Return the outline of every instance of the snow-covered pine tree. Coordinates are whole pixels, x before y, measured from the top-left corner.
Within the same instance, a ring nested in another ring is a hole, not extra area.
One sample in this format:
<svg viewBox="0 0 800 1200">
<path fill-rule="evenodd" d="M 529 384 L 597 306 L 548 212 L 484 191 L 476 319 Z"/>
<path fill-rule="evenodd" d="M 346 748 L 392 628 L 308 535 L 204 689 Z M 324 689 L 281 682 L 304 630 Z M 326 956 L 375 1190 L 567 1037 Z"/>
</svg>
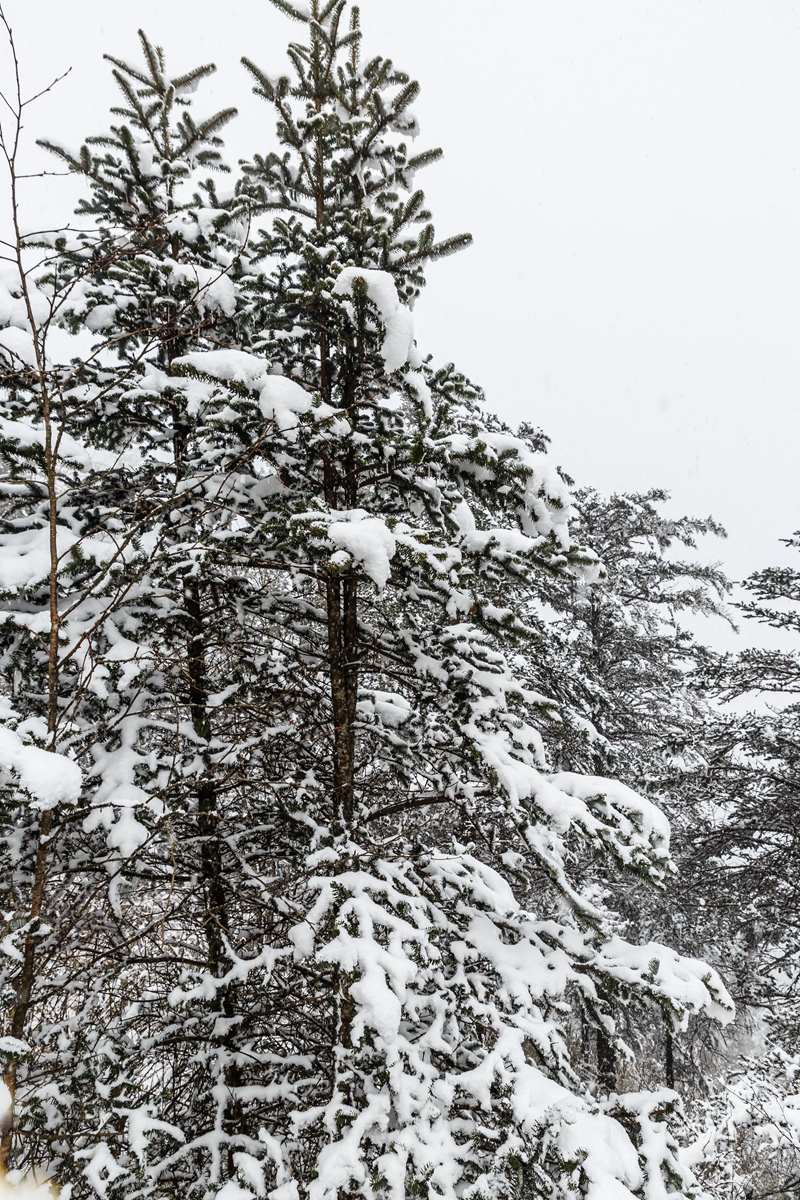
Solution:
<svg viewBox="0 0 800 1200">
<path fill-rule="evenodd" d="M 597 882 L 609 891 L 629 937 L 662 940 L 688 953 L 700 953 L 721 968 L 727 961 L 724 939 L 730 924 L 715 928 L 717 880 L 709 878 L 700 848 L 713 810 L 714 772 L 726 726 L 704 680 L 715 657 L 686 624 L 693 614 L 731 620 L 725 597 L 730 587 L 719 566 L 697 560 L 700 538 L 725 535 L 713 519 L 673 518 L 662 512 L 669 495 L 661 490 L 604 497 L 591 488 L 576 492 L 573 532 L 599 556 L 606 570 L 601 581 L 546 579 L 542 599 L 559 615 L 553 627 L 553 653 L 562 659 L 555 676 L 568 685 L 562 709 L 566 720 L 546 730 L 546 742 L 554 759 L 569 769 L 612 775 L 650 797 L 668 816 L 672 829 L 672 850 L 681 874 L 661 892 L 636 887 L 627 879 L 613 879 L 600 863 Z M 638 1049 L 647 1066 L 619 1061 L 601 1029 L 597 1035 L 598 1072 L 612 1089 L 633 1078 L 676 1086 L 676 1046 L 669 1012 L 662 1032 L 653 1022 L 642 1022 L 636 1008 L 615 1009 L 628 1041 Z M 685 1054 L 678 1066 L 683 1091 L 691 1094 L 709 1068 L 708 1059 L 695 1066 Z"/>
<path fill-rule="evenodd" d="M 259 440 L 231 467 L 218 426 L 209 442 L 213 402 L 195 417 L 207 390 L 169 375 L 175 354 L 228 341 L 237 302 L 232 281 L 247 229 L 226 217 L 209 183 L 195 189 L 197 170 L 219 166 L 218 131 L 233 114 L 229 109 L 197 125 L 192 121 L 188 98 L 211 66 L 169 78 L 161 52 L 142 34 L 143 69 L 113 60 L 125 104 L 108 136 L 91 139 L 78 158 L 50 146 L 91 185 L 80 211 L 86 233 L 57 239 L 45 278 L 30 293 L 50 302 L 48 333 L 59 322 L 75 335 L 72 361 L 48 370 L 56 400 L 51 453 L 46 393 L 37 374 L 10 373 L 3 394 L 7 508 L 3 675 L 8 695 L 17 698 L 17 732 L 40 737 L 52 711 L 61 745 L 86 769 L 83 794 L 63 796 L 66 816 L 56 829 L 45 811 L 48 853 L 19 840 L 24 794 L 12 793 L 4 837 L 15 895 L 29 873 L 35 929 L 10 913 L 17 931 L 7 942 L 11 989 L 25 990 L 26 969 L 17 967 L 20 939 L 37 937 L 41 997 L 4 1149 L 19 1170 L 33 1165 L 101 1193 L 114 1183 L 122 1191 L 139 1170 L 139 1152 L 152 1129 L 168 1147 L 211 1129 L 226 1104 L 214 1090 L 231 1068 L 214 1025 L 232 1018 L 224 987 L 184 1038 L 170 1017 L 167 997 L 189 960 L 218 975 L 225 917 L 215 788 L 239 769 L 219 740 L 212 756 L 210 710 L 252 684 L 258 658 L 238 595 L 253 591 L 230 566 L 238 520 L 236 484 L 259 484 L 249 471 Z M 151 1097 L 154 1076 L 170 1074 L 169 1124 Z M 9 1030 L 15 1038 L 31 1007 L 12 1006 Z M 47 558 L 48 530 L 55 524 L 58 544 Z M 10 1042 L 10 1072 L 17 1081 L 16 1042 Z M 215 548 L 213 568 L 201 569 L 209 544 Z M 237 747 L 248 726 L 238 707 Z M 41 921 L 52 922 L 47 946 L 41 946 Z M 26 630 L 51 641 L 45 654 Z"/>
<path fill-rule="evenodd" d="M 230 386 L 231 427 L 248 443 L 248 420 L 272 419 L 262 452 L 275 473 L 269 503 L 246 512 L 254 562 L 267 581 L 275 681 L 300 682 L 288 729 L 273 729 L 276 768 L 253 817 L 258 830 L 281 818 L 287 833 L 277 852 L 253 844 L 248 885 L 261 902 L 263 929 L 231 934 L 227 947 L 243 1020 L 230 1032 L 241 1083 L 230 1090 L 241 1124 L 221 1131 L 207 1179 L 213 1189 L 227 1178 L 222 1134 L 239 1180 L 225 1183 L 222 1194 L 343 1199 L 347 1197 L 688 1194 L 692 1187 L 665 1118 L 673 1094 L 593 1095 L 566 1033 L 571 1008 L 581 1002 L 614 1037 L 601 994 L 611 980 L 622 996 L 642 993 L 679 1015 L 706 1008 L 727 1015 L 725 993 L 711 969 L 654 944 L 635 948 L 613 933 L 605 914 L 569 880 L 570 863 L 582 853 L 605 853 L 622 867 L 657 880 L 668 867 L 666 823 L 651 805 L 621 785 L 562 772 L 548 777 L 539 728 L 555 707 L 514 675 L 542 630 L 524 623 L 505 598 L 536 587 L 541 572 L 594 571 L 597 563 L 568 537 L 569 498 L 562 480 L 530 446 L 483 412 L 480 393 L 451 367 L 436 370 L 415 351 L 410 309 L 426 262 L 463 242 L 438 243 L 411 174 L 435 156 L 408 157 L 417 87 L 383 58 L 361 63 L 358 13 L 341 0 L 301 8 L 278 0 L 308 35 L 290 48 L 291 74 L 275 79 L 248 62 L 257 90 L 276 110 L 280 150 L 252 162 L 239 193 L 244 212 L 274 217 L 254 246 L 263 266 L 242 284 L 250 291 L 250 349 L 190 353 L 175 364 L 195 378 Z M 172 999 L 187 1014 L 215 982 L 198 970 Z"/>
<path fill-rule="evenodd" d="M 800 654 L 790 641 L 800 628 L 800 570 L 786 565 L 757 571 L 744 583 L 748 598 L 738 606 L 746 618 L 784 633 L 777 646 L 750 648 L 724 661 L 713 680 L 724 699 L 749 700 L 752 708 L 731 722 L 731 734 L 717 777 L 725 815 L 704 845 L 735 907 L 740 932 L 750 963 L 750 982 L 743 981 L 752 1003 L 776 1015 L 775 1029 L 794 1046 L 800 1027 L 800 995 L 797 988 L 797 965 L 800 960 L 800 923 L 796 917 L 795 881 L 800 863 L 800 840 L 797 833 L 800 804 L 798 741 L 800 730 Z M 791 549 L 800 549 L 800 534 L 783 541 Z"/>
<path fill-rule="evenodd" d="M 800 1029 L 800 995 L 797 984 L 800 961 L 800 924 L 797 919 L 796 884 L 800 863 L 797 831 L 799 809 L 800 656 L 791 641 L 800 627 L 800 571 L 786 565 L 758 571 L 745 582 L 747 600 L 736 605 L 747 619 L 783 633 L 779 640 L 773 633 L 770 646 L 757 645 L 709 665 L 707 686 L 720 702 L 736 701 L 711 731 L 708 778 L 697 777 L 687 797 L 691 805 L 704 794 L 710 817 L 696 829 L 692 840 L 693 866 L 705 889 L 708 925 L 717 929 L 730 963 L 727 973 L 741 1013 L 726 1060 L 714 1066 L 719 1083 L 690 1116 L 716 1148 L 701 1172 L 704 1185 L 713 1197 L 793 1194 L 800 1178 L 800 1135 L 797 1040 Z M 800 549 L 800 534 L 783 541 L 789 549 Z"/>
<path fill-rule="evenodd" d="M 713 519 L 671 518 L 661 510 L 670 496 L 657 488 L 645 494 L 616 494 L 606 499 L 593 489 L 582 489 L 575 494 L 574 534 L 597 554 L 606 569 L 602 581 L 555 582 L 546 597 L 563 618 L 560 625 L 576 688 L 572 705 L 586 723 L 578 731 L 563 727 L 554 731 L 554 755 L 572 769 L 614 774 L 633 787 L 650 788 L 688 766 L 681 756 L 691 759 L 695 725 L 705 711 L 695 671 L 709 653 L 684 623 L 693 614 L 731 619 L 724 600 L 730 586 L 718 565 L 702 563 L 694 557 L 700 538 L 726 535 Z"/>
</svg>

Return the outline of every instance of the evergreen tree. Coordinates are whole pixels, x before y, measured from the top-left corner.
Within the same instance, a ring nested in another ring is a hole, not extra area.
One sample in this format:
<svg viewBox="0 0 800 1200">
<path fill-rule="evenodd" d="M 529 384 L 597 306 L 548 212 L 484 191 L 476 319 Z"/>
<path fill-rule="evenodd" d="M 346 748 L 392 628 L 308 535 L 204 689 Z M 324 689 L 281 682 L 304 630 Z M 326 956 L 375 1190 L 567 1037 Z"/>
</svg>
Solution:
<svg viewBox="0 0 800 1200">
<path fill-rule="evenodd" d="M 49 146 L 89 179 L 91 192 L 80 208 L 89 232 L 56 241 L 36 294 L 55 297 L 50 316 L 76 334 L 80 357 L 46 375 L 51 392 L 18 372 L 6 381 L 3 449 L 8 473 L 8 561 L 25 556 L 33 570 L 8 574 L 3 668 L 9 695 L 26 679 L 23 729 L 36 735 L 43 720 L 86 771 L 80 807 L 71 791 L 63 823 L 55 831 L 48 806 L 42 832 L 62 853 L 57 864 L 35 839 L 11 878 L 16 893 L 27 870 L 37 931 L 50 914 L 50 942 L 39 950 L 39 1016 L 32 1033 L 36 1049 L 19 1082 L 14 1126 L 6 1132 L 6 1157 L 16 1134 L 15 1166 L 44 1163 L 64 1180 L 83 1172 L 101 1193 L 118 1175 L 136 1171 L 158 1051 L 170 1033 L 176 1086 L 186 1065 L 165 1000 L 190 955 L 220 972 L 221 931 L 225 922 L 214 784 L 237 769 L 223 749 L 211 760 L 208 700 L 216 680 L 206 658 L 231 637 L 227 622 L 241 589 L 225 563 L 196 580 L 208 543 L 219 545 L 239 518 L 224 446 L 207 443 L 210 409 L 197 423 L 198 388 L 170 381 L 170 363 L 178 352 L 227 340 L 236 305 L 231 274 L 246 232 L 223 214 L 210 183 L 192 191 L 196 169 L 220 166 L 217 132 L 234 113 L 229 109 L 196 126 L 189 111 L 189 93 L 214 69 L 206 66 L 170 80 L 160 51 L 141 34 L 144 70 L 113 60 L 125 104 L 110 135 L 90 140 L 78 159 Z M 208 1072 L 196 1115 L 204 1130 L 215 1121 L 214 1082 L 231 1068 L 211 1032 L 221 1012 L 206 1014 Z M 17 1037 L 30 1010 L 32 967 L 15 968 L 17 940 L 7 940 L 16 999 L 10 1029 Z M 217 701 L 249 683 L 246 640 L 226 661 Z M 8 815 L 7 853 L 18 858 L 19 799 Z M 117 1162 L 113 1149 L 126 1126 L 126 1107 L 141 1114 L 127 1121 L 134 1145 Z M 29 555 L 53 525 L 57 544 L 50 555 Z M 188 1136 L 186 1131 L 154 1118 L 163 1139 Z M 41 628 L 50 639 L 45 654 L 23 631 Z M 178 865 L 172 846 L 178 837 L 190 847 Z M 110 1136 L 87 1141 L 86 1122 Z M 205 628 L 202 616 L 214 607 L 214 621 Z"/>
<path fill-rule="evenodd" d="M 509 1187 L 558 1194 L 623 1178 L 631 1188 L 686 1182 L 669 1137 L 658 1137 L 653 1115 L 664 1099 L 641 1096 L 616 1101 L 617 1121 L 592 1099 L 554 1019 L 569 996 L 580 997 L 600 1023 L 612 1028 L 599 993 L 603 980 L 665 1000 L 677 1014 L 723 995 L 711 974 L 652 945 L 639 952 L 609 933 L 600 912 L 568 882 L 567 859 L 583 841 L 654 877 L 664 868 L 663 826 L 651 806 L 624 789 L 564 774 L 548 780 L 538 725 L 553 707 L 515 678 L 510 662 L 537 637 L 503 601 L 507 588 L 532 589 L 543 572 L 594 570 L 594 559 L 574 546 L 566 531 L 568 497 L 562 482 L 530 447 L 480 410 L 480 394 L 451 368 L 436 370 L 416 354 L 406 300 L 414 298 L 425 259 L 443 251 L 428 226 L 414 243 L 405 226 L 425 210 L 402 195 L 408 169 L 406 138 L 416 127 L 407 109 L 417 89 L 382 59 L 360 66 L 357 18 L 343 34 L 344 2 L 298 11 L 309 38 L 289 51 L 295 75 L 274 81 L 250 63 L 257 90 L 277 111 L 282 153 L 256 159 L 239 194 L 248 212 L 276 214 L 256 249 L 264 270 L 251 281 L 253 354 L 211 353 L 184 356 L 183 365 L 204 380 L 230 381 L 284 432 L 284 447 L 269 456 L 280 472 L 281 491 L 257 532 L 264 564 L 289 578 L 273 592 L 275 632 L 289 675 L 303 678 L 307 699 L 298 714 L 306 744 L 290 744 L 282 799 L 298 848 L 272 880 L 278 915 L 289 909 L 294 922 L 281 942 L 278 916 L 271 924 L 272 981 L 296 1003 L 239 1054 L 260 1080 L 242 1086 L 253 1128 L 261 1126 L 268 1186 L 301 1195 L 507 1194 Z M 598 1156 L 602 1140 L 610 1138 L 620 1154 L 610 1169 Z M 649 1147 L 637 1166 L 634 1145 Z"/>
<path fill-rule="evenodd" d="M 788 643 L 783 649 L 756 647 L 705 664 L 704 688 L 720 704 L 735 700 L 710 723 L 702 743 L 703 767 L 687 774 L 674 799 L 684 805 L 692 823 L 683 822 L 682 856 L 684 871 L 703 902 L 703 921 L 686 923 L 682 936 L 692 936 L 712 962 L 727 960 L 726 975 L 740 1015 L 729 1046 L 702 1062 L 710 1087 L 696 1087 L 690 1115 L 696 1131 L 717 1147 L 700 1174 L 713 1197 L 795 1194 L 800 1173 L 796 1046 L 800 1013 L 796 983 L 800 949 L 796 911 L 797 843 L 797 683 L 800 678 L 797 655 Z M 744 584 L 751 597 L 737 606 L 746 618 L 790 634 L 797 628 L 798 572 L 788 567 L 758 571 Z M 797 547 L 796 535 L 784 544 Z"/>
<path fill-rule="evenodd" d="M 78 395 L 81 361 L 66 362 L 58 357 L 57 327 L 79 282 L 60 273 L 61 251 L 23 232 L 18 189 L 23 114 L 32 100 L 24 100 L 12 33 L 0 9 L 9 44 L 13 76 L 0 136 L 0 146 L 8 171 L 11 207 L 10 267 L 0 289 L 3 327 L 0 331 L 0 457 L 2 461 L 2 671 L 3 679 L 2 814 L 3 930 L 0 973 L 4 1012 L 1 1172 L 9 1166 L 15 1135 L 26 1132 L 14 1160 L 23 1165 L 51 1157 L 48 1135 L 54 1095 L 71 1077 L 64 1073 L 57 1032 L 67 1013 L 81 1012 L 89 1025 L 96 1015 L 99 1002 L 80 967 L 109 928 L 87 917 L 86 897 L 93 889 L 93 866 L 78 823 L 82 774 L 75 760 L 88 742 L 86 709 L 97 714 L 97 697 L 92 678 L 91 633 L 112 610 L 128 545 L 111 512 L 105 529 L 97 495 L 116 474 L 117 458 L 86 446 L 74 421 L 86 398 Z"/>
<path fill-rule="evenodd" d="M 800 721 L 800 657 L 787 638 L 800 628 L 797 606 L 800 595 L 800 572 L 790 566 L 759 571 L 744 583 L 751 597 L 739 606 L 747 619 L 787 633 L 785 649 L 751 648 L 727 659 L 716 672 L 713 680 L 723 697 L 729 700 L 748 698 L 752 707 L 738 718 L 724 773 L 720 772 L 720 799 L 724 816 L 705 847 L 726 877 L 726 887 L 736 907 L 738 924 L 751 956 L 757 956 L 758 966 L 751 976 L 749 1001 L 781 1016 L 782 1035 L 796 1029 L 795 963 L 799 952 L 795 882 L 798 870 L 798 728 Z M 783 543 L 795 549 L 800 545 L 797 534 Z"/>
<path fill-rule="evenodd" d="M 575 532 L 601 559 L 605 572 L 599 580 L 546 581 L 542 599 L 554 615 L 551 654 L 555 659 L 554 673 L 569 689 L 562 699 L 563 722 L 552 725 L 545 736 L 552 756 L 565 766 L 599 775 L 613 773 L 629 786 L 641 790 L 665 810 L 672 828 L 671 850 L 679 871 L 662 892 L 634 886 L 629 879 L 612 878 L 603 863 L 592 866 L 595 885 L 604 891 L 629 937 L 664 941 L 688 953 L 707 955 L 720 970 L 728 968 L 723 938 L 709 924 L 714 889 L 695 850 L 708 824 L 708 800 L 723 722 L 701 678 L 713 655 L 686 626 L 686 618 L 699 614 L 731 620 L 723 599 L 730 586 L 719 568 L 695 560 L 699 537 L 725 535 L 713 520 L 667 517 L 661 510 L 669 495 L 661 490 L 603 497 L 590 488 L 577 491 Z M 664 1027 L 643 1020 L 637 1010 L 614 1003 L 613 994 L 608 997 L 628 1042 L 639 1050 L 635 1064 L 618 1055 L 601 1027 L 596 1033 L 597 1074 L 607 1087 L 676 1085 L 676 1046 L 671 1015 L 666 1011 Z M 678 1073 L 685 1092 L 691 1096 L 697 1077 L 685 1054 L 696 1043 L 701 1027 L 694 1026 L 692 1044 L 685 1039 Z"/>
<path fill-rule="evenodd" d="M 718 565 L 707 565 L 686 555 L 697 550 L 699 537 L 726 535 L 713 519 L 669 518 L 659 509 L 670 497 L 662 490 L 605 497 L 585 488 L 576 494 L 577 520 L 574 531 L 598 556 L 606 572 L 601 580 L 557 585 L 546 597 L 562 616 L 559 626 L 577 681 L 575 703 L 584 723 L 579 730 L 564 729 L 556 753 L 574 769 L 616 774 L 631 786 L 653 789 L 690 767 L 698 728 L 707 712 L 699 685 L 698 671 L 709 654 L 684 622 L 691 615 L 715 616 L 731 620 L 724 601 L 730 586 Z"/>
</svg>

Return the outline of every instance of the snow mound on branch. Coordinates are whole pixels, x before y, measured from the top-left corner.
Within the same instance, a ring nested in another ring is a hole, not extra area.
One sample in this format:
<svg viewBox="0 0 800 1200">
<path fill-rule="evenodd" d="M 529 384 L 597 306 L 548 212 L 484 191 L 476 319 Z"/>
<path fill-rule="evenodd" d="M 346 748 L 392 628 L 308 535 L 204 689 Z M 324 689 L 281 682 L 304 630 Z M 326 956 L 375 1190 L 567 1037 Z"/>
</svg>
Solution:
<svg viewBox="0 0 800 1200">
<path fill-rule="evenodd" d="M 0 726 L 0 767 L 14 772 L 23 788 L 34 797 L 34 807 L 43 810 L 54 808 L 59 802 L 75 803 L 79 797 L 82 785 L 82 773 L 77 764 L 63 755 L 45 750 L 25 743 L 12 729 Z"/>
<path fill-rule="evenodd" d="M 58 457 L 66 463 L 79 465 L 86 470 L 111 470 L 119 466 L 137 467 L 142 461 L 141 452 L 135 449 L 119 453 L 88 445 L 78 441 L 63 429 L 57 422 L 52 422 L 53 441 L 58 444 Z M 22 447 L 46 446 L 46 435 L 44 427 L 40 424 L 0 417 L 0 439 L 14 443 Z"/>
<path fill-rule="evenodd" d="M 107 304 L 105 305 L 97 305 L 88 313 L 85 319 L 86 328 L 91 332 L 100 332 L 112 328 L 117 317 L 118 309 L 115 304 Z"/>
<path fill-rule="evenodd" d="M 613 934 L 598 953 L 594 962 L 605 974 L 623 983 L 635 986 L 644 984 L 672 1002 L 681 1013 L 680 1028 L 687 1028 L 689 1014 L 705 1012 L 723 1025 L 729 1024 L 735 1017 L 734 1004 L 717 973 L 707 964 L 699 960 L 683 956 L 661 944 L 652 942 L 634 946 Z"/>
<path fill-rule="evenodd" d="M 18 1038 L 10 1036 L 4 1036 L 0 1038 L 0 1055 L 11 1058 L 18 1058 L 30 1051 L 30 1047 L 28 1043 Z"/>
<path fill-rule="evenodd" d="M 228 317 L 233 316 L 236 308 L 236 294 L 233 282 L 224 267 L 204 267 L 196 263 L 183 263 L 170 259 L 161 259 L 145 256 L 143 261 L 151 263 L 157 271 L 167 271 L 174 282 L 195 289 L 194 301 L 200 311 L 211 311 L 218 310 Z"/>
<path fill-rule="evenodd" d="M 244 351 L 226 349 L 224 350 L 194 352 L 176 359 L 175 365 L 186 365 L 197 371 L 224 382 L 241 383 L 250 388 L 267 374 L 268 365 L 264 359 Z"/>
<path fill-rule="evenodd" d="M 12 367 L 29 366 L 35 367 L 37 363 L 35 347 L 32 337 L 27 331 L 14 327 L 8 327 L 0 331 L 0 354 L 11 362 Z"/>
<path fill-rule="evenodd" d="M 312 396 L 299 384 L 290 378 L 279 375 L 269 375 L 260 390 L 259 407 L 266 418 L 274 421 L 278 429 L 284 431 L 295 427 L 298 423 L 298 417 L 310 411 L 313 404 Z"/>
<path fill-rule="evenodd" d="M 394 729 L 400 727 L 408 721 L 412 715 L 413 710 L 409 701 L 401 694 L 375 690 L 361 697 L 357 705 L 357 710 L 360 716 L 366 719 L 372 718 L 385 728 Z"/>
<path fill-rule="evenodd" d="M 546 454 L 531 449 L 524 439 L 508 433 L 482 429 L 471 433 L 461 432 L 437 439 L 435 444 L 461 471 L 483 483 L 500 479 L 503 472 L 511 467 L 523 473 L 524 481 L 518 490 L 518 513 L 520 530 L 510 534 L 497 529 L 478 530 L 467 504 L 460 505 L 450 513 L 465 538 L 465 548 L 475 553 L 487 553 L 499 558 L 531 549 L 531 544 L 519 540 L 522 535 L 534 540 L 553 536 L 565 551 L 572 545 L 568 523 L 577 515 L 568 485 Z M 594 581 L 599 575 L 599 563 L 591 552 L 586 552 L 586 563 L 581 574 L 589 581 Z"/>
<path fill-rule="evenodd" d="M 15 591 L 33 586 L 47 578 L 52 570 L 50 536 L 49 529 L 44 526 L 37 529 L 8 533 L 0 535 L 0 586 L 6 591 Z M 68 556 L 79 546 L 85 558 L 90 558 L 99 563 L 107 562 L 115 556 L 116 548 L 112 541 L 101 536 L 80 538 L 74 536 L 64 525 L 57 528 L 57 550 L 60 570 L 65 568 Z"/>
<path fill-rule="evenodd" d="M 36 350 L 32 336 L 26 301 L 21 292 L 20 280 L 16 271 L 0 266 L 0 357 L 14 368 L 37 365 Z M 34 320 L 45 324 L 49 315 L 48 301 L 36 288 L 32 288 L 29 297 L 33 310 Z"/>
<path fill-rule="evenodd" d="M 337 278 L 333 288 L 333 295 L 349 295 L 356 280 L 365 282 L 369 299 L 377 308 L 385 328 L 385 334 L 381 352 L 388 374 L 396 371 L 408 362 L 414 338 L 413 318 L 410 310 L 401 303 L 394 280 L 388 272 L 356 267 L 345 267 Z"/>
<path fill-rule="evenodd" d="M 353 510 L 349 512 L 334 514 L 345 519 L 332 521 L 328 529 L 328 537 L 335 545 L 349 554 L 353 560 L 361 565 L 368 576 L 382 589 L 389 580 L 391 572 L 391 561 L 396 551 L 396 539 L 383 520 L 368 516 L 364 510 Z"/>
<path fill-rule="evenodd" d="M 567 772 L 561 772 L 549 777 L 549 781 L 560 791 L 582 801 L 605 799 L 619 814 L 623 814 L 628 822 L 624 832 L 630 836 L 637 832 L 644 842 L 662 848 L 665 853 L 669 851 L 670 829 L 668 819 L 653 803 L 618 781 Z"/>
<path fill-rule="evenodd" d="M 282 431 L 290 430 L 298 426 L 298 417 L 311 411 L 314 404 L 313 396 L 294 380 L 286 376 L 269 374 L 269 365 L 264 359 L 244 351 L 232 350 L 194 352 L 175 360 L 177 365 L 185 365 L 222 382 L 244 384 L 247 388 L 259 393 L 259 406 L 263 415 Z"/>
<path fill-rule="evenodd" d="M 198 290 L 198 307 L 210 311 L 217 309 L 227 316 L 233 316 L 236 309 L 236 294 L 233 282 L 223 269 L 203 268 L 193 263 L 191 270 L 192 282 L 196 282 Z"/>
</svg>

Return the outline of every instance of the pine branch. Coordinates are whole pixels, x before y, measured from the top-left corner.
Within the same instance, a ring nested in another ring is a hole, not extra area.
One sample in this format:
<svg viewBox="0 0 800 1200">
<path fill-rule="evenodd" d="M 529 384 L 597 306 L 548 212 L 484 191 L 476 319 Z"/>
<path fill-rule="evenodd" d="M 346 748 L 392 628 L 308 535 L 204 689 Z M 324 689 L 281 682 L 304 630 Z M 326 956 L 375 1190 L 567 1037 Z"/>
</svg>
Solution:
<svg viewBox="0 0 800 1200">
<path fill-rule="evenodd" d="M 37 139 L 37 145 L 62 160 L 69 166 L 71 171 L 76 173 L 89 174 L 90 170 L 91 160 L 87 146 L 82 147 L 79 159 L 75 158 L 70 152 L 59 146 L 44 139 Z"/>
<path fill-rule="evenodd" d="M 151 133 L 150 121 L 141 103 L 140 99 L 123 74 L 115 69 L 112 73 L 118 85 L 131 106 L 132 112 L 135 118 L 138 118 L 141 127 Z M 120 115 L 131 116 L 130 111 L 126 113 L 124 112 Z"/>
<path fill-rule="evenodd" d="M 395 99 L 392 106 L 395 113 L 399 114 L 404 111 L 419 96 L 421 89 L 418 82 L 412 80 Z"/>
<path fill-rule="evenodd" d="M 439 148 L 436 148 L 422 152 L 409 160 L 405 169 L 410 172 L 415 172 L 434 163 L 442 160 L 444 156 L 443 151 Z"/>
<path fill-rule="evenodd" d="M 337 49 L 340 50 L 346 49 L 352 46 L 356 48 L 359 46 L 362 39 L 361 30 L 351 31 L 340 37 L 337 43 Z M 357 70 L 357 57 L 356 64 L 353 70 Z"/>
<path fill-rule="evenodd" d="M 199 142 L 211 141 L 214 135 L 238 115 L 238 109 L 232 107 L 218 112 L 198 126 L 194 124 L 188 113 L 184 113 L 180 125 L 191 131 L 182 147 L 176 152 L 175 157 L 179 157 Z"/>
<path fill-rule="evenodd" d="M 255 64 L 244 55 L 240 60 L 245 69 L 249 72 L 256 81 L 257 86 L 253 89 L 255 94 L 259 94 L 271 102 L 275 103 L 277 99 L 275 86 L 268 76 Z"/>
<path fill-rule="evenodd" d="M 121 71 L 143 85 L 149 87 L 152 81 L 137 71 L 123 60 L 118 59 L 110 54 L 103 54 L 104 60 L 109 61 Z"/>
<path fill-rule="evenodd" d="M 287 0 L 271 0 L 272 4 L 290 18 L 301 23 L 308 23 L 310 19 L 308 13 L 297 9 Z"/>
<path fill-rule="evenodd" d="M 393 223 L 393 229 L 396 233 L 420 214 L 423 208 L 425 200 L 424 193 L 420 190 L 416 190 L 403 207 L 398 212 Z"/>
<path fill-rule="evenodd" d="M 210 63 L 198 67 L 187 73 L 172 80 L 172 87 L 178 90 L 183 90 L 188 88 L 215 73 L 217 70 L 216 64 Z"/>
<path fill-rule="evenodd" d="M 163 75 L 164 62 L 163 53 L 160 47 L 154 47 L 142 29 L 138 29 L 138 35 L 145 58 L 151 71 L 151 84 L 159 92 L 166 91 L 166 85 Z"/>
<path fill-rule="evenodd" d="M 360 21 L 360 7 L 354 6 L 351 13 L 351 25 L 350 32 L 344 40 L 344 44 L 352 47 L 352 51 L 350 59 L 350 69 L 354 78 L 355 78 L 358 68 L 361 38 Z"/>
<path fill-rule="evenodd" d="M 346 7 L 346 0 L 328 0 L 328 2 L 319 13 L 317 20 L 321 23 L 325 22 L 333 11 L 338 7 L 337 20 Z"/>
</svg>

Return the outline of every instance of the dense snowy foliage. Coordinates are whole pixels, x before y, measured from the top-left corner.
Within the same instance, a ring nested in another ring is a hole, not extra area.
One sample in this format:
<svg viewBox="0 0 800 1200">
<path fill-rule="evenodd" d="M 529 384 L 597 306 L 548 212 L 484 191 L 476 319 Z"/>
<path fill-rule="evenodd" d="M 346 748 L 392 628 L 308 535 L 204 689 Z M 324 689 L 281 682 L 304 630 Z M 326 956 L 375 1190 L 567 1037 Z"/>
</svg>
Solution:
<svg viewBox="0 0 800 1200">
<path fill-rule="evenodd" d="M 721 1181 L 702 1162 L 733 1126 L 714 1095 L 688 1119 L 675 1085 L 681 1034 L 731 1023 L 724 948 L 674 879 L 668 810 L 687 862 L 721 830 L 698 790 L 726 724 L 711 701 L 710 678 L 723 672 L 680 625 L 681 612 L 724 614 L 725 577 L 675 555 L 718 526 L 662 516 L 663 493 L 611 499 L 571 491 L 532 426 L 513 432 L 488 412 L 479 388 L 417 347 L 412 313 L 427 263 L 467 246 L 468 236 L 438 240 L 415 177 L 439 152 L 411 153 L 417 86 L 385 59 L 360 60 L 359 13 L 344 0 L 274 1 L 301 29 L 281 78 L 243 61 L 276 126 L 276 137 L 220 188 L 207 171 L 225 172 L 220 134 L 236 110 L 196 118 L 193 95 L 213 67 L 170 75 L 162 52 L 141 34 L 142 63 L 110 59 L 122 98 L 111 128 L 74 153 L 47 146 L 85 179 L 80 231 L 17 244 L 16 265 L 0 282 L 0 489 L 0 717 L 3 1031 L 2 1162 L 10 1185 L 52 1178 L 74 1197 L 197 1197 L 341 1200 L 353 1198 L 694 1197 Z M 780 1127 L 788 1089 L 767 1092 L 748 1079 L 736 1093 L 740 1110 L 770 1101 L 762 1141 Z M 760 1060 L 776 1055 L 790 1080 L 788 1055 L 771 1040 Z M 739 843 L 727 826 L 718 862 Z"/>
</svg>

